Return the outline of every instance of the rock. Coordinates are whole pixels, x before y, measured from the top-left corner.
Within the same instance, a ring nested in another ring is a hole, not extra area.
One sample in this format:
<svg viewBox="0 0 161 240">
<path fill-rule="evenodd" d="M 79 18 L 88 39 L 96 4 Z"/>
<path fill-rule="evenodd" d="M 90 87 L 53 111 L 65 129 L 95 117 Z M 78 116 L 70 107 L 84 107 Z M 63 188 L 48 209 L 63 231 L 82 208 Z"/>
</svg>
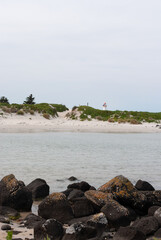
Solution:
<svg viewBox="0 0 161 240">
<path fill-rule="evenodd" d="M 161 228 L 160 228 L 155 232 L 154 237 L 161 238 Z"/>
<path fill-rule="evenodd" d="M 61 192 L 66 195 L 67 198 L 69 195 L 73 190 L 72 188 L 68 188 L 70 189 L 66 189 L 65 191 Z"/>
<path fill-rule="evenodd" d="M 1 223 L 5 223 L 9 224 L 10 222 L 10 220 L 2 216 L 2 218 L 0 215 L 0 221 Z"/>
<path fill-rule="evenodd" d="M 128 206 L 128 205 L 135 209 L 137 209 L 143 211 L 147 211 L 147 199 L 145 195 L 141 192 L 138 191 L 128 179 L 121 175 L 114 178 L 105 184 L 101 186 L 98 190 L 107 193 L 111 193 L 113 194 L 115 199 L 116 199 L 122 204 Z"/>
<path fill-rule="evenodd" d="M 154 233 L 158 230 L 159 226 L 158 222 L 155 217 L 151 216 L 147 216 L 149 217 L 144 217 L 140 219 L 135 221 L 132 225 L 132 227 L 134 227 L 145 234 L 146 236 Z"/>
<path fill-rule="evenodd" d="M 47 219 L 51 218 L 55 218 L 58 222 L 59 221 L 63 223 L 66 223 L 74 217 L 72 211 L 72 209 L 67 200 L 65 195 L 62 193 L 52 193 L 42 201 L 38 207 L 38 214 L 43 218 Z"/>
<path fill-rule="evenodd" d="M 83 182 L 74 183 L 67 186 L 67 188 L 78 189 L 84 192 L 90 189 L 91 186 L 86 182 L 85 181 L 81 181 Z"/>
<path fill-rule="evenodd" d="M 72 208 L 75 219 L 76 218 L 87 216 L 91 215 L 95 213 L 95 211 L 92 204 L 87 198 L 83 197 L 81 198 L 72 199 L 74 200 L 72 202 L 70 201 Z"/>
<path fill-rule="evenodd" d="M 51 240 L 60 240 L 62 237 L 64 232 L 63 227 L 61 223 L 54 219 L 48 219 L 42 224 L 41 222 L 37 224 L 34 228 L 34 240 L 42 240 L 47 239 L 47 237 Z"/>
<path fill-rule="evenodd" d="M 37 224 L 41 223 L 41 224 L 45 222 L 45 219 L 41 218 L 41 217 L 36 215 L 32 213 L 30 213 L 30 214 L 26 216 L 23 222 L 25 227 L 30 228 L 34 228 Z"/>
<path fill-rule="evenodd" d="M 154 191 L 155 190 L 153 186 L 149 183 L 146 181 L 138 180 L 135 186 L 136 189 L 140 191 Z"/>
<path fill-rule="evenodd" d="M 145 234 L 144 234 L 140 231 L 139 230 L 132 227 L 120 227 L 119 229 L 114 236 L 113 240 L 146 240 L 146 238 Z"/>
<path fill-rule="evenodd" d="M 4 216 L 12 220 L 15 220 L 19 218 L 20 217 L 20 213 L 16 210 L 9 207 L 4 206 L 0 206 L 0 215 Z"/>
<path fill-rule="evenodd" d="M 155 190 L 157 191 L 147 191 L 141 192 L 146 196 L 147 200 L 147 204 L 148 202 L 149 207 L 155 205 L 161 206 L 161 191 L 159 190 Z"/>
<path fill-rule="evenodd" d="M 1 228 L 1 230 L 11 230 L 11 226 L 9 225 L 2 225 Z"/>
<path fill-rule="evenodd" d="M 86 198 L 94 204 L 97 209 L 101 209 L 101 207 L 102 207 L 107 203 L 108 199 L 112 199 L 113 197 L 114 196 L 110 193 L 104 193 L 100 191 L 92 190 L 88 190 L 90 191 L 86 191 L 85 194 Z"/>
<path fill-rule="evenodd" d="M 70 181 L 74 181 L 78 180 L 76 177 L 72 176 L 67 179 Z"/>
<path fill-rule="evenodd" d="M 90 239 L 96 236 L 97 232 L 95 228 L 91 226 L 86 225 L 82 223 L 76 223 L 72 225 L 71 226 L 66 228 L 66 232 L 62 239 L 63 240 L 83 240 Z"/>
<path fill-rule="evenodd" d="M 156 218 L 158 222 L 160 227 L 161 227 L 161 207 L 159 207 L 154 213 L 154 217 Z"/>
<path fill-rule="evenodd" d="M 18 181 L 13 174 L 10 174 L 2 179 L 0 182 L 0 205 L 3 206 L 8 206 L 15 209 L 19 211 L 29 211 L 31 210 L 32 202 L 32 194 L 24 184 L 22 181 Z"/>
<path fill-rule="evenodd" d="M 153 216 L 155 212 L 159 207 L 160 209 L 160 206 L 151 206 L 148 210 L 148 216 Z"/>
<path fill-rule="evenodd" d="M 128 226 L 130 224 L 131 220 L 131 212 L 126 208 L 120 204 L 116 201 L 112 199 L 111 198 L 101 210 L 105 215 L 110 224 L 115 227 L 126 226 Z"/>
<path fill-rule="evenodd" d="M 69 194 L 67 199 L 70 200 L 77 198 L 82 197 L 84 196 L 84 192 L 80 190 L 76 189 L 73 189 Z"/>
<path fill-rule="evenodd" d="M 45 198 L 45 197 L 49 195 L 49 186 L 46 182 L 45 180 L 38 178 L 36 179 L 29 184 L 28 183 L 27 187 L 32 193 L 32 197 L 34 200 L 39 199 Z"/>
</svg>

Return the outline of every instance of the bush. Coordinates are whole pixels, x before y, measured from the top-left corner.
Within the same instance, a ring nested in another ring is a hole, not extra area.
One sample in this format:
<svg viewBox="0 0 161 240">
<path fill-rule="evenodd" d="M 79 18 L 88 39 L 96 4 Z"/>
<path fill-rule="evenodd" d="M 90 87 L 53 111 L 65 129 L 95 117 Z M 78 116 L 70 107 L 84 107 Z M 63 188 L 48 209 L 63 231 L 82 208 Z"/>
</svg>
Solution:
<svg viewBox="0 0 161 240">
<path fill-rule="evenodd" d="M 97 116 L 94 118 L 100 121 L 103 121 L 103 117 L 101 116 Z"/>
<path fill-rule="evenodd" d="M 31 110 L 29 111 L 31 115 L 34 115 L 35 111 L 34 113 L 34 110 Z"/>
<path fill-rule="evenodd" d="M 50 119 L 50 115 L 47 113 L 43 113 L 43 117 L 49 120 Z"/>
<path fill-rule="evenodd" d="M 6 106 L 3 106 L 2 109 L 2 111 L 7 113 L 11 113 L 11 109 Z"/>
<path fill-rule="evenodd" d="M 121 123 L 126 123 L 127 122 L 126 119 L 123 119 L 122 118 L 118 119 L 118 121 L 119 125 Z"/>
<path fill-rule="evenodd" d="M 131 119 L 129 120 L 130 124 L 141 124 L 141 122 L 135 119 Z"/>
<path fill-rule="evenodd" d="M 32 95 L 31 93 L 29 96 L 29 97 L 26 98 L 26 101 L 24 101 L 24 104 L 35 104 L 34 99 L 35 99 Z"/>
<path fill-rule="evenodd" d="M 22 110 L 18 110 L 17 113 L 19 115 L 24 115 L 24 111 Z"/>
<path fill-rule="evenodd" d="M 115 122 L 114 118 L 110 118 L 109 117 L 108 122 L 113 123 Z"/>
</svg>

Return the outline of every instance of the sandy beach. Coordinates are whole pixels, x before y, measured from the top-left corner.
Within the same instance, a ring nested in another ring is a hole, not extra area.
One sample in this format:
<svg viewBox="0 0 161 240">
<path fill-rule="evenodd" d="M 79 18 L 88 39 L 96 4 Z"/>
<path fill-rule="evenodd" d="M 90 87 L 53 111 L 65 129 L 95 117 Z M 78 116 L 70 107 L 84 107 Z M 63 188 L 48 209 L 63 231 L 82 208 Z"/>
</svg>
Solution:
<svg viewBox="0 0 161 240">
<path fill-rule="evenodd" d="M 57 132 L 55 131 L 66 132 L 88 132 L 111 133 L 157 133 L 161 132 L 161 129 L 158 128 L 160 127 L 156 127 L 157 123 L 144 123 L 136 125 L 128 123 L 110 123 L 107 121 L 101 121 L 93 119 L 90 121 L 84 120 L 86 121 L 74 120 L 70 119 L 66 117 L 67 112 L 58 113 L 59 116 L 55 118 L 50 118 L 50 120 L 44 118 L 41 114 L 35 113 L 34 115 L 26 114 L 22 116 L 15 114 L 8 114 L 6 113 L 0 116 L 0 131 L 1 133 L 32 132 L 45 132 L 52 131 Z"/>
</svg>

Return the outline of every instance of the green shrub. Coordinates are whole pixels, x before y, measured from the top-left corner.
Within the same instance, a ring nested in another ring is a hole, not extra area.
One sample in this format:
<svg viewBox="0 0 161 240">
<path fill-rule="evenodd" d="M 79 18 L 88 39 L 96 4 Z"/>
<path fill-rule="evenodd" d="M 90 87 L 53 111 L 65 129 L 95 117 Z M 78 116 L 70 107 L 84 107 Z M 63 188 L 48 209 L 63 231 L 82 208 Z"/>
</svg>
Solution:
<svg viewBox="0 0 161 240">
<path fill-rule="evenodd" d="M 7 234 L 6 240 L 12 240 L 13 232 L 12 231 L 8 231 Z"/>
<path fill-rule="evenodd" d="M 34 113 L 34 110 L 31 110 L 29 111 L 31 115 L 34 115 L 35 111 Z"/>
<path fill-rule="evenodd" d="M 65 105 L 59 104 L 51 104 L 51 106 L 55 107 L 56 111 L 59 112 L 63 112 L 67 110 L 69 110 Z"/>
<path fill-rule="evenodd" d="M 19 115 L 24 115 L 24 111 L 22 110 L 18 110 L 17 113 Z"/>
<path fill-rule="evenodd" d="M 47 113 L 43 113 L 43 117 L 49 120 L 50 119 L 50 115 Z"/>
<path fill-rule="evenodd" d="M 75 105 L 72 109 L 73 112 L 75 110 L 79 107 L 76 106 Z"/>
</svg>

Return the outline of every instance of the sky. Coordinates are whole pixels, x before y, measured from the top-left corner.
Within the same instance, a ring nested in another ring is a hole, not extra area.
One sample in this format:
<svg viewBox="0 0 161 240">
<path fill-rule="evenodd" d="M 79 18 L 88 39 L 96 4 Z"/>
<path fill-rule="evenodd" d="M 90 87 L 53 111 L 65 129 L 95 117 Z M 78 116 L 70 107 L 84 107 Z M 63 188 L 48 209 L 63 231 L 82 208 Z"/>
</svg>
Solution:
<svg viewBox="0 0 161 240">
<path fill-rule="evenodd" d="M 93 107 L 101 109 L 104 102 L 107 102 L 107 109 L 114 110 L 125 110 L 161 112 L 161 13 L 161 0 L 155 0 L 86 0 L 0 0 L 0 96 L 5 96 L 9 99 L 10 103 L 22 103 L 30 93 L 34 95 L 36 103 L 46 102 L 64 104 L 70 108 L 76 105 L 84 105 L 88 104 Z"/>
</svg>

